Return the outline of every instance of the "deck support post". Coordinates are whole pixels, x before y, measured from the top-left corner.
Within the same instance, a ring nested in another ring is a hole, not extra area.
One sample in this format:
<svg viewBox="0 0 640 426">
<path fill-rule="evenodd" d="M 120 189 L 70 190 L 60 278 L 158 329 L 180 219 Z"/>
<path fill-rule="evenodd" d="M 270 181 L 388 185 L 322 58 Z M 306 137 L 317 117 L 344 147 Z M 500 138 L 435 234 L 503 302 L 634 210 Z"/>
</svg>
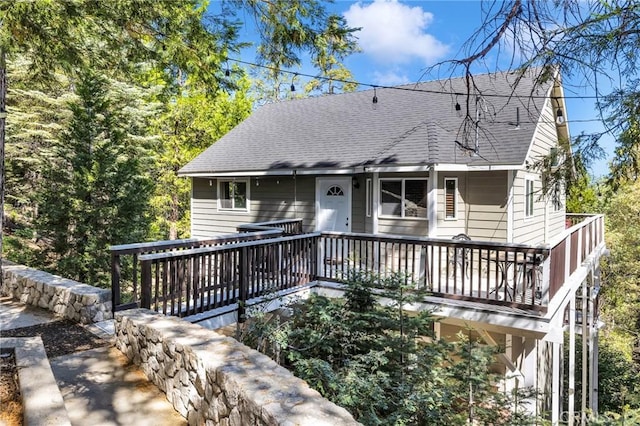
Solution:
<svg viewBox="0 0 640 426">
<path fill-rule="evenodd" d="M 575 407 L 575 346 L 576 337 L 575 334 L 576 300 L 575 294 L 570 298 L 569 311 L 569 360 L 568 383 L 568 412 L 569 416 L 568 421 L 568 425 L 570 426 L 574 425 Z"/>
<path fill-rule="evenodd" d="M 509 372 L 512 374 L 507 373 L 505 380 L 505 389 L 508 394 L 512 394 L 514 390 L 520 387 L 520 382 L 524 380 L 524 375 L 518 367 L 514 359 L 513 342 L 513 334 L 505 334 L 504 357 L 509 362 L 512 367 L 509 367 Z"/>
<path fill-rule="evenodd" d="M 562 344 L 554 342 L 552 344 L 552 395 L 551 402 L 552 406 L 551 419 L 551 424 L 554 426 L 558 425 L 560 420 L 561 398 L 560 394 L 562 377 L 561 374 L 562 352 Z"/>
<path fill-rule="evenodd" d="M 593 359 L 591 355 L 592 346 L 591 335 L 591 328 L 589 323 L 592 319 L 589 315 L 589 278 L 587 277 L 582 284 L 582 366 L 582 386 L 583 392 L 582 399 L 586 414 L 586 407 L 590 408 L 593 401 L 589 400 L 589 391 L 593 388 L 592 384 L 593 376 L 589 371 L 589 362 L 590 358 Z"/>
<path fill-rule="evenodd" d="M 592 329 L 593 331 L 591 338 L 592 350 L 592 357 L 591 364 L 592 362 L 591 374 L 594 382 L 592 387 L 590 396 L 591 398 L 591 412 L 597 415 L 598 411 L 598 367 L 599 345 L 599 333 L 597 329 Z"/>
<path fill-rule="evenodd" d="M 591 305 L 592 313 L 590 318 L 592 322 L 591 326 L 593 354 L 592 355 L 592 366 L 591 373 L 594 380 L 594 384 L 591 390 L 591 409 L 593 413 L 597 414 L 599 409 L 598 402 L 598 379 L 599 375 L 598 370 L 599 346 L 599 332 L 598 319 L 597 304 L 598 292 L 600 287 L 601 281 L 600 273 L 601 271 L 599 266 L 596 266 L 593 272 L 593 286 L 596 291 L 591 300 Z"/>
<path fill-rule="evenodd" d="M 523 358 L 521 364 L 521 370 L 524 374 L 524 378 L 521 386 L 525 388 L 532 388 L 539 392 L 541 391 L 539 383 L 539 370 L 538 366 L 539 358 L 539 350 L 538 346 L 539 342 L 534 337 L 522 337 L 521 340 L 522 354 Z M 531 414 L 537 416 L 540 412 L 540 406 L 537 395 L 532 397 L 528 405 L 528 409 Z"/>
<path fill-rule="evenodd" d="M 586 416 L 588 404 L 588 395 L 589 373 L 588 363 L 589 347 L 589 340 L 587 311 L 588 299 L 588 287 L 586 279 L 582 284 L 582 299 L 581 303 L 582 331 L 582 380 L 581 423 L 586 424 Z"/>
</svg>

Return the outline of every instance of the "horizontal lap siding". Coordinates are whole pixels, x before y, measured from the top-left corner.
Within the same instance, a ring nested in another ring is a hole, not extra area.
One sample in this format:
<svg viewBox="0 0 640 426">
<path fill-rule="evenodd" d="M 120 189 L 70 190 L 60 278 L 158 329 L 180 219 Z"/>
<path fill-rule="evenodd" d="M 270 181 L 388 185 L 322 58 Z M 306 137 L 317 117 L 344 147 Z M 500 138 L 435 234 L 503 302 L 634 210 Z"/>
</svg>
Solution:
<svg viewBox="0 0 640 426">
<path fill-rule="evenodd" d="M 472 239 L 501 242 L 506 242 L 507 236 L 507 204 L 508 198 L 507 171 L 497 171 L 495 172 L 469 172 L 467 176 L 467 190 L 462 194 L 465 200 L 467 233 Z"/>
<path fill-rule="evenodd" d="M 351 232 L 365 232 L 367 231 L 365 203 L 366 199 L 366 177 L 370 177 L 370 175 L 359 174 L 354 177 L 356 183 L 352 188 L 352 195 Z"/>
<path fill-rule="evenodd" d="M 562 207 L 561 211 L 557 212 L 553 212 L 551 206 L 551 212 L 549 218 L 549 232 L 550 238 L 563 232 L 566 228 L 566 217 L 564 208 L 566 206 L 564 198 L 564 193 L 563 191 Z"/>
<path fill-rule="evenodd" d="M 225 231 L 217 229 L 214 223 L 207 219 L 216 214 L 217 208 L 216 194 L 217 192 L 216 181 L 207 179 L 192 178 L 191 211 L 191 237 L 204 237 L 224 233 Z"/>
<path fill-rule="evenodd" d="M 315 228 L 315 179 L 308 177 L 296 177 L 295 183 L 293 176 L 271 177 L 251 178 L 249 195 L 250 201 L 250 212 L 217 211 L 217 179 L 192 178 L 191 223 L 192 237 L 205 237 L 213 235 L 236 232 L 236 227 L 242 224 L 282 219 L 302 218 L 304 229 L 308 231 Z"/>
<path fill-rule="evenodd" d="M 564 187 L 561 192 L 562 210 L 557 212 L 553 212 L 552 197 L 543 193 L 543 185 L 539 170 L 532 169 L 528 171 L 518 171 L 515 176 L 514 183 L 514 216 L 513 239 L 516 243 L 539 244 L 545 242 L 545 225 L 548 230 L 548 238 L 552 238 L 564 229 L 564 208 L 565 204 Z M 557 134 L 554 122 L 555 116 L 551 106 L 548 101 L 542 114 L 541 123 L 538 124 L 538 131 L 527 160 L 528 164 L 534 164 L 549 154 L 551 148 L 557 146 Z M 534 213 L 532 217 L 525 217 L 525 178 L 531 178 L 534 182 Z M 546 224 L 545 221 L 545 211 L 549 211 Z"/>
<path fill-rule="evenodd" d="M 514 228 L 513 235 L 515 243 L 538 243 L 544 241 L 544 201 L 541 197 L 541 181 L 537 174 L 520 171 L 517 171 L 514 181 Z M 534 208 L 532 217 L 525 217 L 525 178 L 531 178 L 534 182 Z"/>
<path fill-rule="evenodd" d="M 424 237 L 428 235 L 428 221 L 426 220 L 379 218 L 378 221 L 378 232 L 382 234 L 395 235 L 402 235 L 409 236 Z"/>
</svg>

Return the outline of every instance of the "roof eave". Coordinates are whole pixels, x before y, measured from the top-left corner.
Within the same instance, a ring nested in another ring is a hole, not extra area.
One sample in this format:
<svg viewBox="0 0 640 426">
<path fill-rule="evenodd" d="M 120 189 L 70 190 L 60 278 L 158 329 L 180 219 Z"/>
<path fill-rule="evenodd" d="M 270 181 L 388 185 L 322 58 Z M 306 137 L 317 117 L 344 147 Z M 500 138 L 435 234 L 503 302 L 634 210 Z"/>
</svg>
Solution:
<svg viewBox="0 0 640 426">
<path fill-rule="evenodd" d="M 480 165 L 458 164 L 437 164 L 432 167 L 434 171 L 497 171 L 520 170 L 525 166 L 522 164 L 496 164 Z"/>
<path fill-rule="evenodd" d="M 524 164 L 507 164 L 479 165 L 457 164 L 423 164 L 421 165 L 377 165 L 330 169 L 326 168 L 272 169 L 274 170 L 252 170 L 218 171 L 180 172 L 177 174 L 182 177 L 202 178 L 221 177 L 244 177 L 277 176 L 306 175 L 348 175 L 366 173 L 401 173 L 439 171 L 493 171 L 518 170 L 523 168 Z"/>
</svg>

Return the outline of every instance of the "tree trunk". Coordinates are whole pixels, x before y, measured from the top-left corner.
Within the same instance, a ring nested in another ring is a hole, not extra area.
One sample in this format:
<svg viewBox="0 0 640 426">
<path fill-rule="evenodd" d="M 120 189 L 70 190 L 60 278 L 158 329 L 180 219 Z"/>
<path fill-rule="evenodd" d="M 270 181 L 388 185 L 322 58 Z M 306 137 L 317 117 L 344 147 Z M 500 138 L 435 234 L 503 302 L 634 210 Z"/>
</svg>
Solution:
<svg viewBox="0 0 640 426">
<path fill-rule="evenodd" d="M 169 218 L 169 240 L 173 240 L 177 239 L 178 235 L 178 228 L 177 226 L 179 218 L 179 198 L 174 193 L 171 198 L 171 202 Z"/>
<path fill-rule="evenodd" d="M 5 175 L 5 136 L 6 114 L 6 98 L 7 92 L 6 69 L 6 59 L 4 49 L 0 49 L 0 287 L 2 287 L 4 281 L 2 268 L 3 258 L 4 218 Z"/>
</svg>

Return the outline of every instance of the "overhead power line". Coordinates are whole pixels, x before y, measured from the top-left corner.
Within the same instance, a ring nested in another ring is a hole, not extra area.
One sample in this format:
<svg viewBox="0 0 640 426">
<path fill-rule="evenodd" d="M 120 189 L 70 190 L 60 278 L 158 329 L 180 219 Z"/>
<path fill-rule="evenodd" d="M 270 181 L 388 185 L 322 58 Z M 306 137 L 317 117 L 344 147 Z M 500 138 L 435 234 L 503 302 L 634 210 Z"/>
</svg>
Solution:
<svg viewBox="0 0 640 426">
<path fill-rule="evenodd" d="M 465 92 L 448 91 L 442 90 L 424 89 L 399 86 L 391 86 L 369 83 L 365 83 L 353 80 L 349 80 L 308 74 L 297 71 L 292 71 L 271 66 L 259 64 L 239 59 L 225 58 L 226 60 L 258 68 L 266 69 L 272 71 L 284 74 L 322 80 L 370 87 L 373 89 L 386 89 L 435 94 L 442 94 L 454 96 L 465 96 L 469 94 Z M 604 96 L 588 95 L 566 95 L 561 97 L 555 97 L 558 99 L 576 99 L 580 100 L 593 99 L 600 99 Z M 483 93 L 482 96 L 488 98 L 513 98 L 514 94 L 497 94 Z M 534 99 L 546 99 L 548 96 L 536 95 L 528 95 L 527 98 Z"/>
</svg>

